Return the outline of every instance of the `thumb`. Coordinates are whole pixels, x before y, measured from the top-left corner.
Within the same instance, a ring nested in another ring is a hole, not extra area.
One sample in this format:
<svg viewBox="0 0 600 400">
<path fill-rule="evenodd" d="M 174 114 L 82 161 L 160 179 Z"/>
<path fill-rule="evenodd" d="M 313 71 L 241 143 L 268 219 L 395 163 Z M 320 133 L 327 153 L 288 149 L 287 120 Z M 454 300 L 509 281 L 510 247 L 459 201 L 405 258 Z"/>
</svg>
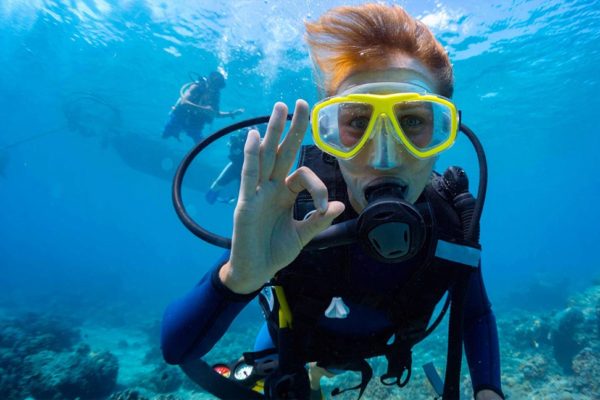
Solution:
<svg viewBox="0 0 600 400">
<path fill-rule="evenodd" d="M 317 235 L 330 226 L 333 220 L 337 217 L 344 211 L 345 207 L 344 203 L 337 201 L 328 202 L 327 210 L 323 213 L 316 211 L 311 214 L 308 219 L 302 221 L 298 221 L 297 231 L 303 247 Z"/>
</svg>

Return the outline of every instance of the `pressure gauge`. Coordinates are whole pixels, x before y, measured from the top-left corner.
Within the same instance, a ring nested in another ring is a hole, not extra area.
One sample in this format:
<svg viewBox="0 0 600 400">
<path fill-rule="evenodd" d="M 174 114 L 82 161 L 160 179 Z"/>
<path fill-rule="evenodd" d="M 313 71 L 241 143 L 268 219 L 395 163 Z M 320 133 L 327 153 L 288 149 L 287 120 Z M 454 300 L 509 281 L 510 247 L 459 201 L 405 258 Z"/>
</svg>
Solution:
<svg viewBox="0 0 600 400">
<path fill-rule="evenodd" d="M 229 378 L 231 374 L 231 369 L 225 364 L 216 364 L 211 368 L 220 375 L 226 378 Z"/>
<path fill-rule="evenodd" d="M 235 365 L 233 371 L 233 376 L 236 380 L 241 381 L 245 381 L 252 376 L 253 368 L 253 366 L 247 364 L 242 360 Z"/>
</svg>

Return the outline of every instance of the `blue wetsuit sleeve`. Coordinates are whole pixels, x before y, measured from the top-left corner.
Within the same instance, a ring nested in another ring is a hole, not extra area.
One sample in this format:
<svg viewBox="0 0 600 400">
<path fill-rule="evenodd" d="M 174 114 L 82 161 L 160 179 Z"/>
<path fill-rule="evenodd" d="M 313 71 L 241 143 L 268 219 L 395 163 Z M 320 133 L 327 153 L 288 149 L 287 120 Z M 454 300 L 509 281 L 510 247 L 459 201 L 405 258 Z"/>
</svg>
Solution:
<svg viewBox="0 0 600 400">
<path fill-rule="evenodd" d="M 469 366 L 473 389 L 475 394 L 481 390 L 486 389 L 492 390 L 504 398 L 501 388 L 499 344 L 495 317 L 491 308 L 491 304 L 487 296 L 482 277 L 481 266 L 471 276 L 466 299 L 464 319 L 464 339 L 465 351 Z"/>
<path fill-rule="evenodd" d="M 166 362 L 172 364 L 179 364 L 205 355 L 224 334 L 233 320 L 239 313 L 256 295 L 259 291 L 246 295 L 236 294 L 223 285 L 218 276 L 219 269 L 225 263 L 229 256 L 228 251 L 219 261 L 213 269 L 207 273 L 193 289 L 182 297 L 170 303 L 164 312 L 161 333 L 161 349 Z"/>
</svg>

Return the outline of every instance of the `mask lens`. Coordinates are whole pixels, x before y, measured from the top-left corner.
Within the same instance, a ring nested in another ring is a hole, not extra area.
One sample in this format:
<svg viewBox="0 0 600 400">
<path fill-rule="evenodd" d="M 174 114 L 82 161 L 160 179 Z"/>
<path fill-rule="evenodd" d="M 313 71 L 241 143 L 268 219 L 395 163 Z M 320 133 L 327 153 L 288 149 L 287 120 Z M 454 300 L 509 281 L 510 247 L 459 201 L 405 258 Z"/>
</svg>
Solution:
<svg viewBox="0 0 600 400">
<path fill-rule="evenodd" d="M 430 101 L 410 101 L 397 103 L 394 107 L 394 113 L 396 120 L 404 135 L 410 142 L 414 146 L 421 151 L 426 151 L 437 147 L 447 142 L 451 135 L 451 122 L 452 110 L 446 105 Z"/>
<path fill-rule="evenodd" d="M 344 152 L 348 152 L 354 149 L 360 143 L 364 136 L 371 121 L 373 113 L 373 106 L 367 103 L 353 102 L 344 102 L 332 104 L 322 108 L 318 114 L 318 133 L 322 141 L 327 145 L 337 150 Z"/>
</svg>

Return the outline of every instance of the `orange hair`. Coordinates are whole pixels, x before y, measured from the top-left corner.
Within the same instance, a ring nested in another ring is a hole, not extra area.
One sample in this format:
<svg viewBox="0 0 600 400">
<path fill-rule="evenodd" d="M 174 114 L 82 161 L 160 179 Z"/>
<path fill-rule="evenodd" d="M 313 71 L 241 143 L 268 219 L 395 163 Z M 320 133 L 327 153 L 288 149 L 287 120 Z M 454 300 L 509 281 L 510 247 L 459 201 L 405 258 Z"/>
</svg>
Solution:
<svg viewBox="0 0 600 400">
<path fill-rule="evenodd" d="M 320 84 L 328 96 L 334 94 L 341 82 L 353 73 L 371 69 L 381 69 L 381 64 L 398 54 L 405 54 L 416 58 L 436 77 L 441 96 L 451 97 L 453 90 L 453 75 L 452 66 L 446 51 L 424 24 L 410 16 L 400 6 L 389 6 L 378 4 L 367 4 L 359 6 L 346 6 L 334 8 L 328 11 L 315 22 L 306 22 L 306 38 L 311 56 L 321 76 Z"/>
</svg>

